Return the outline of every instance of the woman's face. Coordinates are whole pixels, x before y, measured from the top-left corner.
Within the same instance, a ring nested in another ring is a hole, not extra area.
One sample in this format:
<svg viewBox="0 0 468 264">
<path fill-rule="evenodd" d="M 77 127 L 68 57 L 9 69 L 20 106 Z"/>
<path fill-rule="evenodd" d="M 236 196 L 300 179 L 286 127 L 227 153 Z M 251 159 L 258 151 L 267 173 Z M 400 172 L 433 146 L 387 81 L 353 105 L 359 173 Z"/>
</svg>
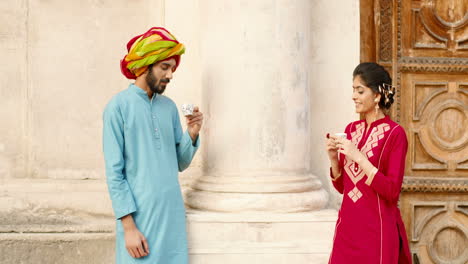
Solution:
<svg viewBox="0 0 468 264">
<path fill-rule="evenodd" d="M 353 81 L 353 91 L 352 98 L 355 103 L 355 109 L 356 113 L 363 114 L 367 114 L 370 112 L 375 111 L 375 106 L 379 99 L 380 101 L 380 95 L 373 92 L 371 88 L 367 87 L 359 75 L 357 75 Z M 375 101 L 377 98 L 377 102 Z"/>
</svg>

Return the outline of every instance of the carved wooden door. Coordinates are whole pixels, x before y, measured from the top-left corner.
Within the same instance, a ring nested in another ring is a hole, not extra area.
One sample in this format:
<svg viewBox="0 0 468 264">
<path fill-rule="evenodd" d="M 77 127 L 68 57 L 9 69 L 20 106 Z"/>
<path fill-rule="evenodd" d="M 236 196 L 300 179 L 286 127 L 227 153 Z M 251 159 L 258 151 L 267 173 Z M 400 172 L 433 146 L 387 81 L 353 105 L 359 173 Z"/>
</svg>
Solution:
<svg viewBox="0 0 468 264">
<path fill-rule="evenodd" d="M 438 263 L 463 264 L 468 263 L 468 74 L 468 0 L 361 0 L 361 61 L 375 61 L 385 66 L 392 74 L 393 82 L 397 87 L 397 95 L 391 115 L 393 119 L 401 124 L 406 130 L 409 142 L 404 183 L 400 200 L 400 207 L 407 231 L 414 263 Z"/>
</svg>

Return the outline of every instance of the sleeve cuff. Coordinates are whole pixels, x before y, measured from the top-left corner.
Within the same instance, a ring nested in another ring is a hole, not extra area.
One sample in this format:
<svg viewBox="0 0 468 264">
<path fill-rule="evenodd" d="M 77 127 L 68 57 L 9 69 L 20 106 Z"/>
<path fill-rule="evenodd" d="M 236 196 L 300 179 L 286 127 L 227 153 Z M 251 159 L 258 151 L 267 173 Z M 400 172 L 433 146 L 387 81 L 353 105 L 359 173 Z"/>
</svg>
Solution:
<svg viewBox="0 0 468 264">
<path fill-rule="evenodd" d="M 131 214 L 135 212 L 136 212 L 136 208 L 133 206 L 130 207 L 125 210 L 123 209 L 119 210 L 115 210 L 115 218 L 118 219 L 119 219 L 129 214 Z"/>
<path fill-rule="evenodd" d="M 333 182 L 334 181 L 335 181 L 341 177 L 341 174 L 337 175 L 336 178 L 333 174 L 331 166 L 330 169 L 330 176 Z"/>
<path fill-rule="evenodd" d="M 198 148 L 200 144 L 200 135 L 198 135 L 194 143 L 193 142 L 192 140 L 192 146 L 196 148 Z M 189 136 L 190 138 L 190 135 Z"/>
<path fill-rule="evenodd" d="M 366 181 L 365 182 L 366 185 L 370 186 L 372 183 L 374 179 L 376 174 L 378 173 L 378 169 L 374 167 L 371 172 L 369 176 L 368 174 Z"/>
<path fill-rule="evenodd" d="M 197 136 L 197 138 L 194 143 L 188 131 L 185 131 L 185 132 L 182 137 L 182 139 L 180 145 L 186 146 L 185 145 L 194 147 L 195 149 L 199 149 L 198 148 L 200 144 L 200 135 Z"/>
</svg>

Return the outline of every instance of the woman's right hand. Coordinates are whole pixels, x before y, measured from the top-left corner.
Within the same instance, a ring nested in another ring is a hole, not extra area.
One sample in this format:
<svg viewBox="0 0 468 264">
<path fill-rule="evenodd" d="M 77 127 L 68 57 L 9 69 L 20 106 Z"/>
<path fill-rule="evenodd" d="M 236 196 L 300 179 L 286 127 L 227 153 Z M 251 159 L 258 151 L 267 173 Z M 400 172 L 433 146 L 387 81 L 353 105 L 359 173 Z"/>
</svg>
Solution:
<svg viewBox="0 0 468 264">
<path fill-rule="evenodd" d="M 332 135 L 329 135 L 329 137 L 327 137 L 326 146 L 326 148 L 330 162 L 333 164 L 335 163 L 336 165 L 338 162 L 338 147 L 335 145 L 337 144 L 336 137 Z"/>
</svg>

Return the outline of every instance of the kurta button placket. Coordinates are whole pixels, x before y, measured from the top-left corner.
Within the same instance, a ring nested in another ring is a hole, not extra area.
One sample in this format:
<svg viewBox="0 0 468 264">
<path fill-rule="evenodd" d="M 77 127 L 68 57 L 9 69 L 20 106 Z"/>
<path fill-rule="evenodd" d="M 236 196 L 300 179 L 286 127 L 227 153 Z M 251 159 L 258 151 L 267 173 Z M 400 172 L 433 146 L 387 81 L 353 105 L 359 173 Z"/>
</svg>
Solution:
<svg viewBox="0 0 468 264">
<path fill-rule="evenodd" d="M 154 129 L 154 133 L 155 145 L 157 149 L 159 149 L 161 148 L 160 135 L 158 125 L 157 117 L 155 113 L 154 114 L 154 109 L 158 99 L 157 100 L 157 95 L 154 95 L 150 102 L 151 119 L 152 119 L 151 123 L 152 123 Z"/>
</svg>

